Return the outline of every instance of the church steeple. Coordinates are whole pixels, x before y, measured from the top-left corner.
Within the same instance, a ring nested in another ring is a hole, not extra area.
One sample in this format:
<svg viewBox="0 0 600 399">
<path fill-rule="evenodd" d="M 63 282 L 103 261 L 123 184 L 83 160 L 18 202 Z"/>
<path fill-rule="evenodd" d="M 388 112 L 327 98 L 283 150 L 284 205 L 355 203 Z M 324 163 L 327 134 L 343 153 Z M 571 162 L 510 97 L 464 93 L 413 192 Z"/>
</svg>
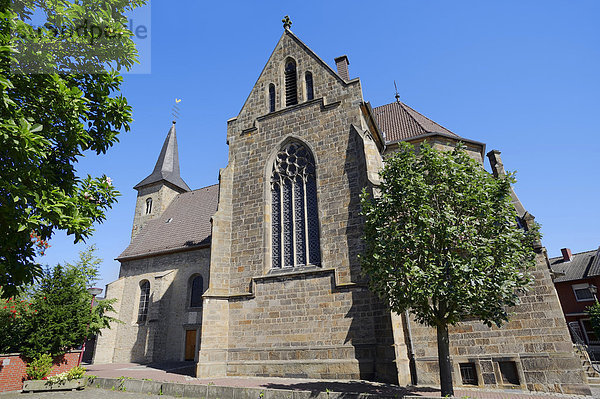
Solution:
<svg viewBox="0 0 600 399">
<path fill-rule="evenodd" d="M 164 142 L 161 152 L 152 173 L 135 186 L 134 185 L 134 190 L 144 186 L 159 182 L 163 180 L 171 184 L 184 191 L 191 191 L 187 184 L 183 180 L 180 176 L 177 139 L 176 137 L 175 120 L 173 123 Z"/>
<path fill-rule="evenodd" d="M 134 187 L 138 192 L 132 231 L 132 239 L 141 231 L 147 222 L 161 215 L 175 197 L 179 194 L 184 192 L 191 191 L 180 175 L 177 140 L 176 135 L 175 122 L 173 122 L 162 147 L 161 151 L 155 166 L 153 172 Z"/>
</svg>

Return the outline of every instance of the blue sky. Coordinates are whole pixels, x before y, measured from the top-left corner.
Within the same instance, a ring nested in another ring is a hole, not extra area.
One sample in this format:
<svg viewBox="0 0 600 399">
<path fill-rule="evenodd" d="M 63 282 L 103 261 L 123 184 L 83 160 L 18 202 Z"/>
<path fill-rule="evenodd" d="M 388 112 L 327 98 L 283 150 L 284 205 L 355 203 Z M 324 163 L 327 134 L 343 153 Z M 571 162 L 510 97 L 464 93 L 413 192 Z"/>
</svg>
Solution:
<svg viewBox="0 0 600 399">
<path fill-rule="evenodd" d="M 227 164 L 226 120 L 237 115 L 282 32 L 281 18 L 288 13 L 293 22 L 292 31 L 331 66 L 335 57 L 347 53 L 351 78 L 360 77 L 365 99 L 375 106 L 394 101 L 394 79 L 403 102 L 463 137 L 487 143 L 487 150 L 500 149 L 506 170 L 517 171 L 516 191 L 525 206 L 542 225 L 543 242 L 551 256 L 558 256 L 563 246 L 576 252 L 594 249 L 600 245 L 600 190 L 598 166 L 600 159 L 600 126 L 596 120 L 600 110 L 600 1 L 462 1 L 298 2 L 207 2 L 181 1 L 154 1 L 149 8 L 148 36 L 141 44 L 145 47 L 142 69 L 151 73 L 125 75 L 122 91 L 132 106 L 134 120 L 131 131 L 120 136 L 120 142 L 102 156 L 88 155 L 77 166 L 81 174 L 109 175 L 122 195 L 89 242 L 97 244 L 102 262 L 100 287 L 118 277 L 119 262 L 113 260 L 129 243 L 136 193 L 132 187 L 152 171 L 172 119 L 171 109 L 176 97 L 182 99 L 177 127 L 182 177 L 193 190 L 217 182 L 218 170 Z M 73 245 L 73 240 L 58 232 L 50 242 L 52 246 L 40 260 L 44 265 L 74 260 L 87 244 Z"/>
</svg>

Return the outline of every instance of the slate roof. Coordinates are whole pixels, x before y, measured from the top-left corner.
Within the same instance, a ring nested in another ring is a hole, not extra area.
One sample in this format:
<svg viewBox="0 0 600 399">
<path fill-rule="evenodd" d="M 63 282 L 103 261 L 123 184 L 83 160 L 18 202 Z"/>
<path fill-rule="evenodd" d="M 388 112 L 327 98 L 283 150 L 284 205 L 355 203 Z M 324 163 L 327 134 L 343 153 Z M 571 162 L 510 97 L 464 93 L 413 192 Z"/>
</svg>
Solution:
<svg viewBox="0 0 600 399">
<path fill-rule="evenodd" d="M 165 140 L 155 167 L 152 173 L 133 188 L 137 189 L 146 185 L 162 181 L 163 180 L 168 182 L 185 191 L 190 191 L 190 189 L 180 176 L 180 171 L 178 155 L 178 148 L 176 136 L 175 122 L 173 122 Z"/>
<path fill-rule="evenodd" d="M 429 133 L 441 133 L 450 135 L 458 138 L 459 136 L 442 126 L 426 117 L 400 101 L 396 101 L 392 103 L 373 108 L 373 114 L 380 129 L 385 135 L 385 139 L 386 143 L 391 143 L 407 139 Z"/>
<path fill-rule="evenodd" d="M 176 196 L 164 212 L 159 217 L 148 222 L 134 238 L 130 244 L 117 259 L 119 260 L 191 248 L 210 244 L 211 234 L 211 218 L 217 209 L 219 185 L 215 184 L 204 188 L 182 193 Z"/>
<path fill-rule="evenodd" d="M 553 282 L 565 282 L 579 280 L 600 275 L 600 247 L 596 250 L 588 251 L 572 255 L 571 261 L 565 262 L 562 256 L 549 259 L 551 268 L 555 272 L 564 273 L 564 275 L 558 276 Z"/>
</svg>

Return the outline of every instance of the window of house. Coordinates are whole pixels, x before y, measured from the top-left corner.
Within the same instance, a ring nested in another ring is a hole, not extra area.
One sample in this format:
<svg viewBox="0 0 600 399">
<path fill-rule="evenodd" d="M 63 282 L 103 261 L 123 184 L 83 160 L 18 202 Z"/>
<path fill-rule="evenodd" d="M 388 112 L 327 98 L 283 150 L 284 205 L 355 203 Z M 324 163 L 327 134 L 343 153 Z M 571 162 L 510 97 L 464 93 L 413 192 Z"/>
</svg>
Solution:
<svg viewBox="0 0 600 399">
<path fill-rule="evenodd" d="M 583 301 L 593 301 L 595 300 L 594 296 L 590 290 L 589 288 L 589 284 L 585 283 L 587 284 L 577 284 L 572 286 L 576 299 L 578 302 Z"/>
<path fill-rule="evenodd" d="M 190 307 L 201 307 L 202 305 L 203 283 L 203 279 L 201 275 L 197 275 L 192 278 L 190 284 Z"/>
<path fill-rule="evenodd" d="M 306 86 L 307 100 L 312 100 L 314 97 L 313 80 L 312 73 L 310 72 L 306 72 L 305 75 L 305 82 Z"/>
<path fill-rule="evenodd" d="M 145 322 L 147 319 L 149 303 L 150 293 L 150 284 L 146 279 L 140 283 L 140 296 L 138 316 L 138 322 L 141 323 Z"/>
<path fill-rule="evenodd" d="M 284 146 L 277 155 L 273 167 L 271 178 L 272 224 L 272 267 L 276 269 L 306 265 L 320 265 L 319 225 L 317 207 L 317 191 L 314 158 L 306 146 L 297 142 L 293 142 Z"/>
<path fill-rule="evenodd" d="M 274 84 L 270 84 L 269 87 L 269 112 L 274 112 L 275 110 L 275 106 L 276 100 L 275 95 L 275 86 Z"/>
<path fill-rule="evenodd" d="M 146 214 L 150 214 L 152 210 L 152 198 L 147 198 L 146 201 L 146 208 L 145 212 Z"/>
<path fill-rule="evenodd" d="M 289 59 L 285 65 L 285 70 L 286 106 L 294 105 L 298 103 L 297 94 L 297 83 L 296 64 L 293 59 Z"/>
</svg>

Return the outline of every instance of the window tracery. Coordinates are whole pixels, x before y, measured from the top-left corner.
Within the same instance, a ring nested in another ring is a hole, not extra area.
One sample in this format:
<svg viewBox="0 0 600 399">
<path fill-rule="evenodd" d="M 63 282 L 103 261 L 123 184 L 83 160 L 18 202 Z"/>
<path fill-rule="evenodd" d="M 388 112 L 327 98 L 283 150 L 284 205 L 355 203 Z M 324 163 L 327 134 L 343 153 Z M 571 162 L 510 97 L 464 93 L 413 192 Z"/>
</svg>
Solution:
<svg viewBox="0 0 600 399">
<path fill-rule="evenodd" d="M 271 178 L 272 223 L 272 267 L 276 269 L 281 268 L 320 264 L 319 224 L 317 207 L 315 165 L 314 158 L 306 146 L 297 142 L 292 142 L 283 147 L 277 155 L 273 167 Z"/>
</svg>

